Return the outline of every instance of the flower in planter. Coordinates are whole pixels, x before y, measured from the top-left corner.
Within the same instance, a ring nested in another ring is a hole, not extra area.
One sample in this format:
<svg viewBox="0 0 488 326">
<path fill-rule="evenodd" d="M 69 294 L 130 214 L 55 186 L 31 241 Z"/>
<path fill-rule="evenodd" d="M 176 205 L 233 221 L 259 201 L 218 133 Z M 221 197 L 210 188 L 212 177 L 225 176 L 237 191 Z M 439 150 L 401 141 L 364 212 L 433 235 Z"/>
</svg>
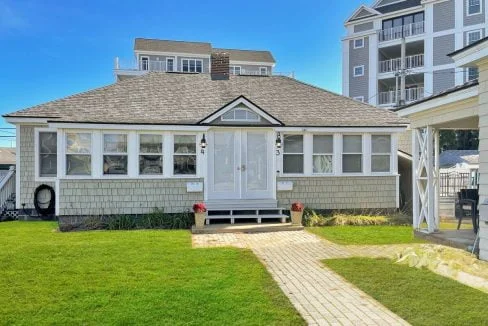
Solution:
<svg viewBox="0 0 488 326">
<path fill-rule="evenodd" d="M 291 207 L 291 211 L 296 212 L 303 212 L 304 208 L 304 204 L 300 202 L 294 202 Z"/>
<path fill-rule="evenodd" d="M 193 209 L 194 213 L 205 213 L 207 211 L 206 207 L 204 203 L 196 203 L 193 205 Z"/>
</svg>

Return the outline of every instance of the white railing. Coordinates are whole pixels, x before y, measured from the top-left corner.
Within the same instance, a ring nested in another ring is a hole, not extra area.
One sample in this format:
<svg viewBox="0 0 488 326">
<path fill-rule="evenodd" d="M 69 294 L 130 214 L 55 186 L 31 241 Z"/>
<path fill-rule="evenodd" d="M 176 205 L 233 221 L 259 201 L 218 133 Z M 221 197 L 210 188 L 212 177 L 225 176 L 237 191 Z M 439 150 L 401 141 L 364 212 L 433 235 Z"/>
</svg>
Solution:
<svg viewBox="0 0 488 326">
<path fill-rule="evenodd" d="M 16 187 L 15 178 L 15 168 L 13 165 L 8 172 L 0 181 L 0 209 L 2 208 L 7 201 L 15 192 Z"/>
<path fill-rule="evenodd" d="M 424 87 L 418 87 L 414 88 L 410 88 L 405 90 L 405 103 L 410 103 L 422 99 L 424 96 Z M 396 104 L 397 100 L 397 95 L 400 96 L 400 91 L 389 91 L 385 92 L 379 92 L 379 105 L 392 105 Z"/>
<path fill-rule="evenodd" d="M 401 70 L 401 58 L 397 58 L 393 59 L 385 60 L 379 62 L 379 73 L 395 72 Z M 408 69 L 416 68 L 424 66 L 424 54 L 416 54 L 418 55 L 413 55 L 405 57 L 405 68 Z"/>
<path fill-rule="evenodd" d="M 403 37 L 408 37 L 416 35 L 423 34 L 424 32 L 424 21 L 420 21 L 422 22 L 418 22 L 406 25 L 385 29 L 378 31 L 378 37 L 380 42 L 388 41 L 402 38 Z"/>
</svg>

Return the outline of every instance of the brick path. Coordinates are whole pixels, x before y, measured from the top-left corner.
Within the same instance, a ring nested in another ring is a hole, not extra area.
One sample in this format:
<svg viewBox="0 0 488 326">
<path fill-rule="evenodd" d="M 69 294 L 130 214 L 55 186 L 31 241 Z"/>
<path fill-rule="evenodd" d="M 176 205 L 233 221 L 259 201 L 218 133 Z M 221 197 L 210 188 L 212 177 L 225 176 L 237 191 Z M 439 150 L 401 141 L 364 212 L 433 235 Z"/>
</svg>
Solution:
<svg viewBox="0 0 488 326">
<path fill-rule="evenodd" d="M 280 287 L 296 308 L 310 325 L 408 325 L 408 323 L 393 313 L 369 296 L 323 265 L 320 260 L 331 258 L 344 258 L 354 256 L 381 257 L 389 257 L 393 255 L 404 245 L 386 246 L 344 246 L 338 245 L 303 231 L 289 232 L 262 233 L 248 234 L 223 234 L 193 235 L 193 247 L 212 247 L 233 246 L 241 248 L 250 248 L 264 264 Z"/>
</svg>

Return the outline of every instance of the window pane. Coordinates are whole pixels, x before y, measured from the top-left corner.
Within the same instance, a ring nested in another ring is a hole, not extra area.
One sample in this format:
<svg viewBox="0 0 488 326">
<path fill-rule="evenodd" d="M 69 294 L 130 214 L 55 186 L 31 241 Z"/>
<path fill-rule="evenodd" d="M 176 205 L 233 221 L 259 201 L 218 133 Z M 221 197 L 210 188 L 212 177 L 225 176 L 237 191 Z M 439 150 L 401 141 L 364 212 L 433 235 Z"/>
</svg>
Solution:
<svg viewBox="0 0 488 326">
<path fill-rule="evenodd" d="M 479 75 L 478 68 L 468 68 L 468 81 L 472 81 L 473 80 L 478 79 Z"/>
<path fill-rule="evenodd" d="M 247 111 L 247 115 L 246 119 L 249 120 L 259 120 L 259 117 L 255 112 Z"/>
<path fill-rule="evenodd" d="M 57 153 L 57 133 L 53 132 L 40 132 L 39 135 L 39 152 L 43 154 Z"/>
<path fill-rule="evenodd" d="M 390 172 L 390 155 L 373 155 L 371 165 L 372 163 L 372 172 Z"/>
<path fill-rule="evenodd" d="M 388 135 L 373 135 L 372 138 L 372 153 L 390 153 L 391 151 L 391 137 Z"/>
<path fill-rule="evenodd" d="M 167 62 L 167 71 L 172 72 L 173 70 L 173 65 L 174 61 L 173 60 L 175 59 L 168 59 Z"/>
<path fill-rule="evenodd" d="M 284 135 L 284 153 L 303 153 L 303 136 L 301 135 Z"/>
<path fill-rule="evenodd" d="M 91 134 L 87 133 L 68 133 L 66 137 L 67 145 L 66 143 L 67 153 L 91 153 Z"/>
<path fill-rule="evenodd" d="M 140 152 L 143 153 L 162 153 L 162 136 L 160 135 L 140 135 Z"/>
<path fill-rule="evenodd" d="M 333 156 L 331 155 L 314 155 L 313 158 L 313 173 L 333 173 Z"/>
<path fill-rule="evenodd" d="M 222 115 L 222 118 L 225 120 L 234 120 L 234 114 L 235 110 L 231 110 Z"/>
<path fill-rule="evenodd" d="M 66 171 L 67 175 L 91 175 L 91 155 L 66 155 Z"/>
<path fill-rule="evenodd" d="M 163 172 L 163 157 L 160 155 L 140 155 L 139 160 L 139 173 L 142 174 L 151 174 L 149 175 L 162 174 Z"/>
<path fill-rule="evenodd" d="M 56 176 L 57 174 L 57 154 L 41 154 L 40 157 L 40 168 L 39 172 L 41 177 L 45 177 Z"/>
<path fill-rule="evenodd" d="M 175 135 L 174 138 L 174 153 L 179 154 L 192 154 L 196 153 L 196 136 L 190 135 Z"/>
<path fill-rule="evenodd" d="M 287 154 L 283 155 L 283 173 L 303 173 L 303 155 L 301 154 Z"/>
<path fill-rule="evenodd" d="M 333 153 L 333 136 L 331 135 L 314 135 L 313 138 L 313 152 L 314 154 L 327 153 Z"/>
<path fill-rule="evenodd" d="M 240 75 L 241 71 L 241 68 L 239 67 L 235 67 L 235 73 L 236 75 Z"/>
<path fill-rule="evenodd" d="M 344 136 L 343 137 L 343 152 L 346 153 L 362 153 L 362 136 L 360 135 L 346 135 Z"/>
<path fill-rule="evenodd" d="M 127 174 L 127 156 L 125 155 L 104 155 L 103 158 L 103 170 L 104 174 Z"/>
<path fill-rule="evenodd" d="M 414 22 L 420 22 L 424 21 L 424 13 L 418 13 L 416 14 L 415 14 L 414 18 Z"/>
<path fill-rule="evenodd" d="M 126 153 L 127 151 L 127 135 L 125 134 L 105 134 L 104 137 L 104 152 L 111 153 Z"/>
<path fill-rule="evenodd" d="M 188 60 L 184 60 L 182 61 L 183 67 L 183 72 L 188 72 L 189 70 Z"/>
<path fill-rule="evenodd" d="M 346 173 L 358 173 L 362 172 L 362 155 L 360 154 L 347 154 L 343 155 L 343 172 Z"/>
<path fill-rule="evenodd" d="M 196 61 L 196 72 L 200 72 L 201 74 L 202 70 L 202 62 L 200 61 Z"/>
<path fill-rule="evenodd" d="M 195 62 L 194 60 L 190 60 L 189 63 L 189 68 L 190 66 L 189 71 L 191 72 L 195 72 Z"/>
<path fill-rule="evenodd" d="M 195 175 L 196 173 L 196 155 L 183 155 L 185 156 L 178 155 L 174 155 L 174 174 L 177 175 Z"/>
</svg>

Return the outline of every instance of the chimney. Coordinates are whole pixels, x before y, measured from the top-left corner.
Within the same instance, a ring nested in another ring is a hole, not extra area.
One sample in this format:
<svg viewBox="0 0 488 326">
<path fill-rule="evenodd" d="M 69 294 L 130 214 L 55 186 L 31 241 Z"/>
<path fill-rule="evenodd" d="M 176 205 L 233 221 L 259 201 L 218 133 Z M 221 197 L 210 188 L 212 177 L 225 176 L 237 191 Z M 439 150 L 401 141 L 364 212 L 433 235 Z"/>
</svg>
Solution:
<svg viewBox="0 0 488 326">
<path fill-rule="evenodd" d="M 225 52 L 213 52 L 211 55 L 211 76 L 212 80 L 228 80 L 230 72 L 229 59 L 229 53 Z"/>
</svg>

